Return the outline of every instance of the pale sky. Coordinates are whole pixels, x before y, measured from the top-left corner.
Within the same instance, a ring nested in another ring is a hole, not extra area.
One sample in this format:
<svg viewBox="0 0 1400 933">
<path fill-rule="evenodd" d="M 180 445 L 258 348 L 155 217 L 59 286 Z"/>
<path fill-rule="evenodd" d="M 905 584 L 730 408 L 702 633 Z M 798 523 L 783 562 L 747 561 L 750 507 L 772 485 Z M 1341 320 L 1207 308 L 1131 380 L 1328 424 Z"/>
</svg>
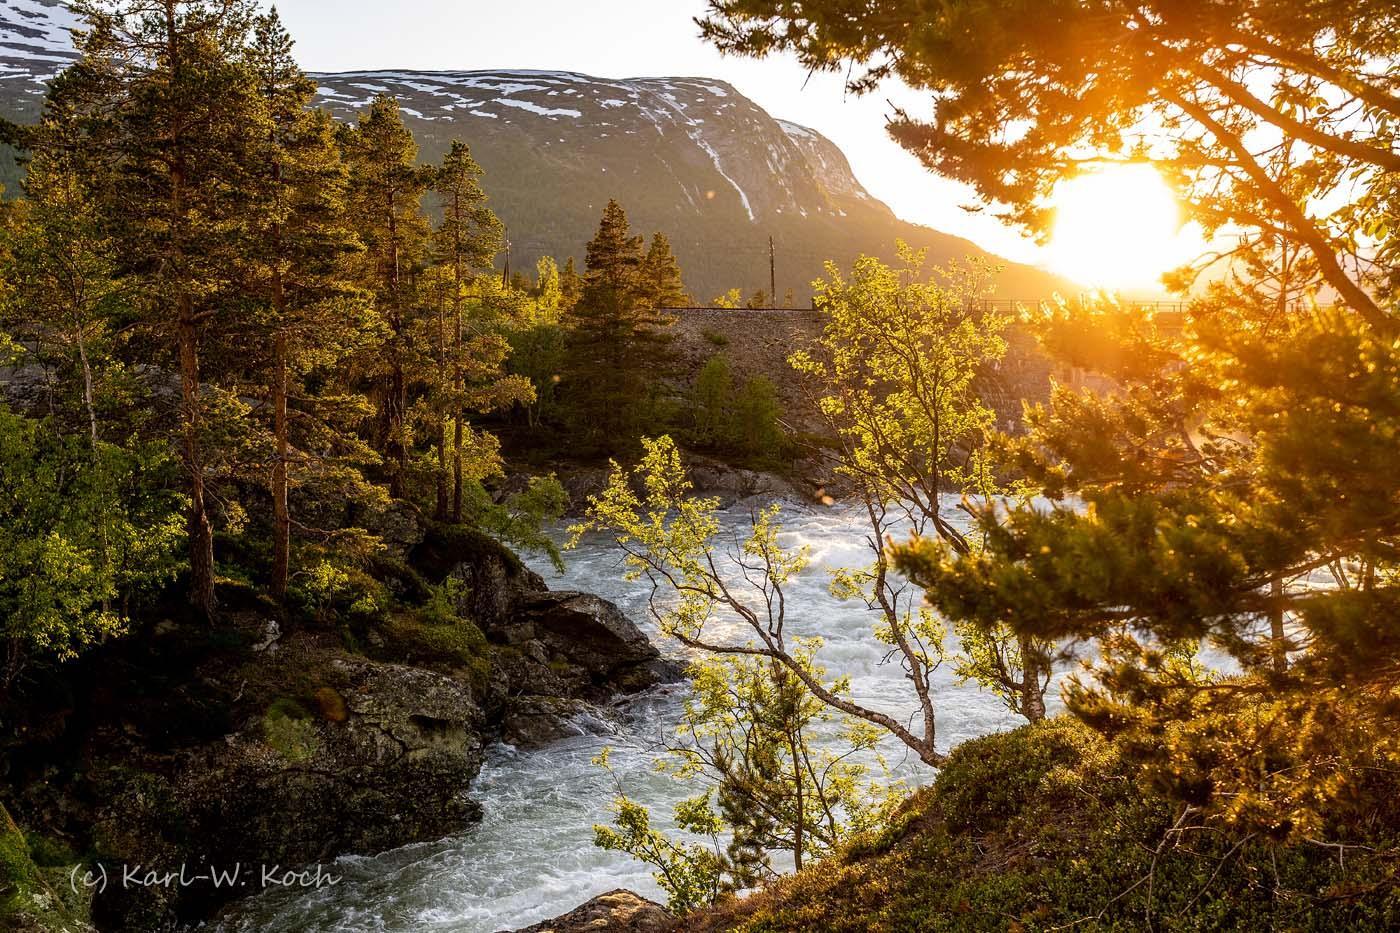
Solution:
<svg viewBox="0 0 1400 933">
<path fill-rule="evenodd" d="M 703 0 L 369 0 L 278 0 L 277 5 L 297 44 L 300 63 L 313 72 L 377 69 L 463 70 L 508 68 L 574 71 L 605 78 L 701 76 L 726 80 L 774 116 L 813 127 L 834 141 L 847 155 L 858 179 L 902 218 L 966 237 L 1004 258 L 1043 264 L 1042 250 L 987 215 L 971 215 L 960 208 L 975 201 L 969 190 L 932 175 L 885 135 L 884 124 L 892 100 L 916 115 L 928 100 L 899 85 L 859 99 L 846 96 L 839 76 L 807 74 L 793 59 L 772 58 L 760 61 L 724 57 L 700 39 L 692 18 L 705 12 Z"/>
</svg>

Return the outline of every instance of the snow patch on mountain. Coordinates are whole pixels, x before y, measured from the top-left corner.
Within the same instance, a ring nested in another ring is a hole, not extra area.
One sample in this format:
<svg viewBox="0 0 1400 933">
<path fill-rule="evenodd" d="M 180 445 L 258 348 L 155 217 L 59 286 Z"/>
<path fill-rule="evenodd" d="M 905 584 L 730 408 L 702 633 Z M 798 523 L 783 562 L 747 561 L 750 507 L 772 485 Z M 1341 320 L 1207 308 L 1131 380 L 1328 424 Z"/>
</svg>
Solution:
<svg viewBox="0 0 1400 933">
<path fill-rule="evenodd" d="M 501 105 L 528 111 L 539 115 L 554 118 L 565 116 L 576 118 L 582 116 L 581 111 L 575 109 L 557 108 L 548 108 L 526 101 L 509 98 L 496 99 L 495 103 Z"/>
<path fill-rule="evenodd" d="M 73 45 L 70 30 L 80 25 L 76 15 L 59 0 L 6 0 L 0 7 L 0 56 L 28 58 L 34 60 L 65 62 L 74 58 Z"/>
</svg>

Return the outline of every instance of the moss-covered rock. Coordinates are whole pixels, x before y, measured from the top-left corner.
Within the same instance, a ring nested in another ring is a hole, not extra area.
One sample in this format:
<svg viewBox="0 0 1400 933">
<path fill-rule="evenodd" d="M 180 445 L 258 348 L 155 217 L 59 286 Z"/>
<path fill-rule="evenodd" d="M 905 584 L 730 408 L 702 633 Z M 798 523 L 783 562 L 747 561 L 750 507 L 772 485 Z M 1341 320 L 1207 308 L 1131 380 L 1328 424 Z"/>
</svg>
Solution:
<svg viewBox="0 0 1400 933">
<path fill-rule="evenodd" d="M 1398 785 L 1370 800 L 1365 821 L 1347 821 L 1352 834 L 1326 841 L 1351 846 L 1340 859 L 1338 848 L 1302 841 L 1287 845 L 1231 833 L 1145 791 L 1111 745 L 1073 720 L 1060 719 L 960 744 L 932 786 L 916 792 L 886 830 L 856 839 L 841 854 L 755 895 L 687 919 L 682 929 L 763 931 L 923 931 L 1100 929 L 1219 930 L 1383 930 L 1400 928 L 1400 883 L 1395 872 L 1400 818 L 1393 805 Z"/>
<path fill-rule="evenodd" d="M 70 885 L 68 875 L 71 866 L 55 865 L 43 867 L 36 863 L 29 841 L 4 807 L 0 804 L 0 929 L 12 933 L 86 933 L 91 930 L 86 913 L 86 893 L 80 886 Z M 51 849 L 39 846 L 40 854 L 52 854 Z"/>
<path fill-rule="evenodd" d="M 676 928 L 676 919 L 660 905 L 629 891 L 615 890 L 596 897 L 563 916 L 525 928 L 517 933 L 668 933 Z"/>
<path fill-rule="evenodd" d="M 319 749 L 319 739 L 314 725 L 305 709 L 296 701 L 284 698 L 276 701 L 270 706 L 263 719 L 263 731 L 266 743 L 293 764 L 309 761 Z"/>
<path fill-rule="evenodd" d="M 384 644 L 378 653 L 381 658 L 438 669 L 457 671 L 467 676 L 473 686 L 483 690 L 489 680 L 491 671 L 490 650 L 486 637 L 474 623 L 460 619 L 450 621 L 426 619 L 420 613 L 397 613 L 388 620 L 381 631 Z"/>
</svg>

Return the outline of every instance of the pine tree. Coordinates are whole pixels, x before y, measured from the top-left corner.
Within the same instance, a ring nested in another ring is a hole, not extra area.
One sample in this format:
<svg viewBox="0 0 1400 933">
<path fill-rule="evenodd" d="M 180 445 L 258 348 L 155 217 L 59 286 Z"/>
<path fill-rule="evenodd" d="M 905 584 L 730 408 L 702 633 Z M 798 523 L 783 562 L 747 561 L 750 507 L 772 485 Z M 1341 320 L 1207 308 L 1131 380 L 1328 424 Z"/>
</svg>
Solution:
<svg viewBox="0 0 1400 933">
<path fill-rule="evenodd" d="M 466 144 L 455 140 L 433 177 L 432 189 L 442 200 L 444 217 L 434 236 L 435 259 L 450 269 L 450 298 L 452 317 L 450 348 L 453 404 L 448 405 L 435 429 L 439 463 L 435 512 L 439 519 L 445 518 L 449 510 L 446 468 L 447 456 L 447 420 L 453 423 L 450 513 L 456 522 L 462 518 L 464 420 L 462 412 L 463 395 L 465 391 L 463 355 L 465 351 L 463 301 L 468 281 L 480 270 L 489 266 L 502 245 L 503 228 L 499 220 L 485 203 L 486 196 L 480 185 L 481 169 L 472 157 Z M 445 377 L 445 358 L 438 378 Z"/>
<path fill-rule="evenodd" d="M 396 100 L 383 94 L 375 99 L 355 129 L 345 134 L 345 155 L 350 168 L 350 207 L 356 230 L 366 250 L 361 265 L 362 279 L 374 295 L 376 308 L 390 330 L 386 343 L 371 354 L 369 364 L 374 382 L 374 399 L 377 409 L 375 441 L 386 461 L 390 494 L 399 498 L 406 494 L 412 441 L 408 420 L 410 371 L 413 367 L 412 322 L 417 310 L 414 297 L 415 273 L 426 254 L 428 227 L 420 202 L 431 178 L 416 167 L 417 144 L 403 123 Z"/>
<path fill-rule="evenodd" d="M 560 274 L 560 311 L 571 311 L 582 297 L 583 281 L 576 271 L 575 260 L 571 255 L 567 260 L 564 268 Z"/>
<path fill-rule="evenodd" d="M 588 300 L 590 289 L 595 297 L 603 290 L 615 292 L 629 303 L 635 300 L 640 284 L 643 237 L 632 236 L 625 212 L 616 200 L 610 200 L 605 208 L 597 231 L 586 247 L 584 285 L 584 300 Z"/>
<path fill-rule="evenodd" d="M 588 245 L 583 295 L 570 316 L 572 327 L 567 391 L 575 411 L 571 422 L 581 437 L 581 448 L 595 451 L 633 443 L 640 437 L 656 383 L 670 362 L 669 335 L 664 329 L 669 322 L 644 302 L 640 286 L 642 237 L 631 236 L 625 212 L 615 201 L 608 202 L 596 234 Z"/>
<path fill-rule="evenodd" d="M 641 276 L 643 300 L 654 308 L 673 308 L 687 306 L 691 302 L 683 283 L 681 270 L 664 233 L 656 232 L 641 265 Z"/>
<path fill-rule="evenodd" d="M 358 443 L 333 424 L 341 403 L 308 390 L 306 377 L 311 370 L 328 371 L 366 341 L 372 324 L 367 308 L 354 295 L 345 258 L 359 249 L 346 217 L 347 175 L 329 116 L 310 107 L 316 88 L 294 61 L 291 40 L 275 11 L 256 20 L 248 57 L 265 110 L 264 136 L 246 257 L 252 287 L 265 309 L 258 328 L 267 345 L 246 359 L 253 369 L 249 381 L 265 388 L 271 411 L 273 454 L 268 487 L 272 502 L 272 562 L 269 590 L 275 600 L 285 599 L 290 570 L 291 516 L 288 493 L 297 467 L 326 474 L 328 457 L 308 452 L 357 452 Z M 295 413 L 288 409 L 293 392 L 300 398 Z M 304 441 L 293 451 L 294 433 Z"/>
<path fill-rule="evenodd" d="M 55 84 L 51 110 L 59 117 L 78 121 L 89 151 L 104 160 L 90 179 L 119 251 L 118 265 L 131 271 L 139 320 L 177 359 L 180 376 L 180 451 L 187 478 L 190 599 L 199 614 L 212 619 L 215 610 L 213 532 L 207 501 L 206 390 L 200 371 L 206 331 L 238 309 L 237 284 L 229 277 L 238 266 L 260 109 L 255 86 L 241 55 L 254 5 L 246 0 L 165 0 L 154 5 L 120 0 L 79 0 L 73 7 L 89 26 L 77 39 L 82 61 Z"/>
</svg>

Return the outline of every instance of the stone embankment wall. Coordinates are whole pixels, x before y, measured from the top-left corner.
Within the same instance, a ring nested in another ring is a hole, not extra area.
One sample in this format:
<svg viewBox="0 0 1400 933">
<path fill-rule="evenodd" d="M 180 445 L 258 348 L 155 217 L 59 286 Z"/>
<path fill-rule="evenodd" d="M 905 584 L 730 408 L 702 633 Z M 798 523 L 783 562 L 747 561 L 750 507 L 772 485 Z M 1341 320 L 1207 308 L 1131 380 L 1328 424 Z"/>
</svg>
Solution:
<svg viewBox="0 0 1400 933">
<path fill-rule="evenodd" d="M 808 309 L 745 310 L 695 308 L 673 310 L 676 349 L 683 363 L 682 371 L 694 375 L 716 352 L 727 355 L 737 384 L 760 374 L 773 381 L 788 418 L 798 430 L 818 431 L 818 418 L 798 376 L 787 363 L 789 354 L 818 337 L 822 326 L 818 312 Z M 1044 401 L 1048 398 L 1052 375 L 1060 382 L 1073 382 L 1075 374 L 1058 372 L 1056 366 L 1040 350 L 1033 335 L 1027 329 L 1014 325 L 1007 336 L 1009 347 L 1005 358 L 981 376 L 981 389 L 991 405 L 997 410 L 1000 427 L 1014 431 L 1021 425 L 1022 401 Z"/>
</svg>

